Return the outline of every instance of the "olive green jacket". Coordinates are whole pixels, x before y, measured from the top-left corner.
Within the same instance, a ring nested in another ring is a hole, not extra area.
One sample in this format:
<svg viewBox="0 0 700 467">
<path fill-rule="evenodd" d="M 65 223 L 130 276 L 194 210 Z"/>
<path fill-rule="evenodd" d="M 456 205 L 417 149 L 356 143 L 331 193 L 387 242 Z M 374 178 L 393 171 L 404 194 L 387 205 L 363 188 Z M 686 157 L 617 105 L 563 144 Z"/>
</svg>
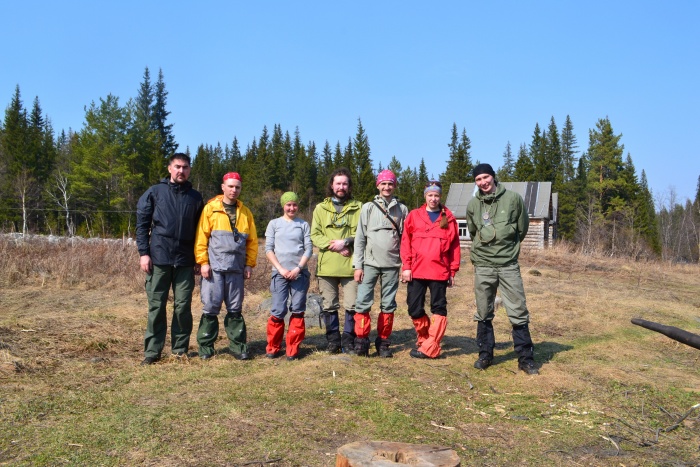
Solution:
<svg viewBox="0 0 700 467">
<path fill-rule="evenodd" d="M 527 233 L 529 225 L 529 217 L 522 198 L 519 194 L 506 190 L 500 183 L 493 194 L 484 194 L 480 191 L 469 203 L 467 207 L 467 218 L 468 228 L 472 241 L 470 259 L 475 266 L 504 266 L 516 263 L 519 257 L 520 245 Z M 488 220 L 483 219 L 486 212 L 488 212 Z"/>
<path fill-rule="evenodd" d="M 339 214 L 329 196 L 317 205 L 314 210 L 311 228 L 311 238 L 313 243 L 318 249 L 316 276 L 343 277 L 354 277 L 354 272 L 352 261 L 352 254 L 354 238 L 359 220 L 362 203 L 352 199 L 345 202 Z M 347 257 L 328 249 L 331 240 L 344 239 L 351 252 Z"/>
</svg>

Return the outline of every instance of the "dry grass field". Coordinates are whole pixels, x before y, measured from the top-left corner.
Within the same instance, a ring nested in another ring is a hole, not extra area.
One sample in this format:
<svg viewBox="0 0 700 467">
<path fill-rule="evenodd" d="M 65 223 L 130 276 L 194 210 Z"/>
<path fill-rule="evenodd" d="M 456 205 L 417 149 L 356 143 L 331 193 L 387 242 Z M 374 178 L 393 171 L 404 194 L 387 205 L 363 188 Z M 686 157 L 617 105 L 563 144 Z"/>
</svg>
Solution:
<svg viewBox="0 0 700 467">
<path fill-rule="evenodd" d="M 482 373 L 472 368 L 476 353 L 471 267 L 466 256 L 455 287 L 449 290 L 449 321 L 442 358 L 426 362 L 408 357 L 416 338 L 405 308 L 405 287 L 399 293 L 393 359 L 363 358 L 326 354 L 322 329 L 309 328 L 299 361 L 264 358 L 266 313 L 257 308 L 268 295 L 269 269 L 264 257 L 247 285 L 245 313 L 254 360 L 242 363 L 223 353 L 209 361 L 168 357 L 152 367 L 139 367 L 146 316 L 146 300 L 135 246 L 123 242 L 26 243 L 2 237 L 0 247 L 0 465 L 234 465 L 334 466 L 336 449 L 349 442 L 377 440 L 444 445 L 457 451 L 464 465 L 700 465 L 700 409 L 690 409 L 700 402 L 700 351 L 629 323 L 636 316 L 700 333 L 700 267 L 585 257 L 562 247 L 524 254 L 521 261 L 540 376 L 528 376 L 518 370 L 505 311 L 500 308 L 495 321 L 497 343 L 495 365 Z M 199 295 L 195 295 L 193 310 L 198 324 Z M 193 335 L 191 350 L 197 352 Z"/>
</svg>

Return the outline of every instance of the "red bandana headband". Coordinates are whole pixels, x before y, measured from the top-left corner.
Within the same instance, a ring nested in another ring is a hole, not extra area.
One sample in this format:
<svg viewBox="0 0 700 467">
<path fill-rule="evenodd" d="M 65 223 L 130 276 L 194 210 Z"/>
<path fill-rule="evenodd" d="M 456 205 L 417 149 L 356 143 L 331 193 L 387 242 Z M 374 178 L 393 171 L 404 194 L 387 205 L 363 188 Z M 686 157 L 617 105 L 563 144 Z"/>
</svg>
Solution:
<svg viewBox="0 0 700 467">
<path fill-rule="evenodd" d="M 223 180 L 224 182 L 229 179 L 233 179 L 241 181 L 241 179 L 240 175 L 236 172 L 228 172 L 230 173 L 226 173 L 223 177 Z"/>
</svg>

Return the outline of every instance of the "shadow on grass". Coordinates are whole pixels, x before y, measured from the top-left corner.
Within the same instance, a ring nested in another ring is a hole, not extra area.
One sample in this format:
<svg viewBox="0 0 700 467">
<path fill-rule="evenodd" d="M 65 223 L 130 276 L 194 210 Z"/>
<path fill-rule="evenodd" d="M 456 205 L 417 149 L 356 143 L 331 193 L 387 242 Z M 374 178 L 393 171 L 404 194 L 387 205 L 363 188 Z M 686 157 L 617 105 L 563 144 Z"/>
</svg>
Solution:
<svg viewBox="0 0 700 467">
<path fill-rule="evenodd" d="M 478 348 L 475 338 L 458 335 L 446 335 L 441 344 L 442 349 L 441 357 L 453 357 L 465 355 L 472 355 L 476 358 L 478 354 Z M 394 353 L 407 352 L 416 347 L 416 334 L 414 329 L 408 328 L 393 331 L 391 335 L 391 349 Z M 546 341 L 535 344 L 535 360 L 538 365 L 546 363 L 558 353 L 571 350 L 574 346 Z M 299 357 L 303 358 L 317 351 L 326 351 L 327 341 L 324 333 L 307 335 L 299 349 Z M 513 349 L 513 342 L 509 341 L 496 342 L 494 360 L 494 364 L 518 359 Z M 249 350 L 256 356 L 265 355 L 266 342 L 261 340 L 248 341 Z M 377 331 L 373 330 L 370 335 L 370 357 L 375 353 L 374 343 Z M 511 350 L 504 354 L 506 350 Z"/>
</svg>

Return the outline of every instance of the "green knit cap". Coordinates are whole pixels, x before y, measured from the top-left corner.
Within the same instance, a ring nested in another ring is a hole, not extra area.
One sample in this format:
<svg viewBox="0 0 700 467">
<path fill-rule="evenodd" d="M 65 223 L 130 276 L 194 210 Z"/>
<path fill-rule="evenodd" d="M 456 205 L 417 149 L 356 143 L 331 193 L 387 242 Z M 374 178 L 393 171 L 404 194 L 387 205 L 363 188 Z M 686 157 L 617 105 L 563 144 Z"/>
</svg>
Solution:
<svg viewBox="0 0 700 467">
<path fill-rule="evenodd" d="M 285 192 L 281 197 L 280 201 L 282 206 L 291 201 L 299 203 L 298 202 L 298 197 L 296 193 L 289 191 L 291 192 Z"/>
</svg>

